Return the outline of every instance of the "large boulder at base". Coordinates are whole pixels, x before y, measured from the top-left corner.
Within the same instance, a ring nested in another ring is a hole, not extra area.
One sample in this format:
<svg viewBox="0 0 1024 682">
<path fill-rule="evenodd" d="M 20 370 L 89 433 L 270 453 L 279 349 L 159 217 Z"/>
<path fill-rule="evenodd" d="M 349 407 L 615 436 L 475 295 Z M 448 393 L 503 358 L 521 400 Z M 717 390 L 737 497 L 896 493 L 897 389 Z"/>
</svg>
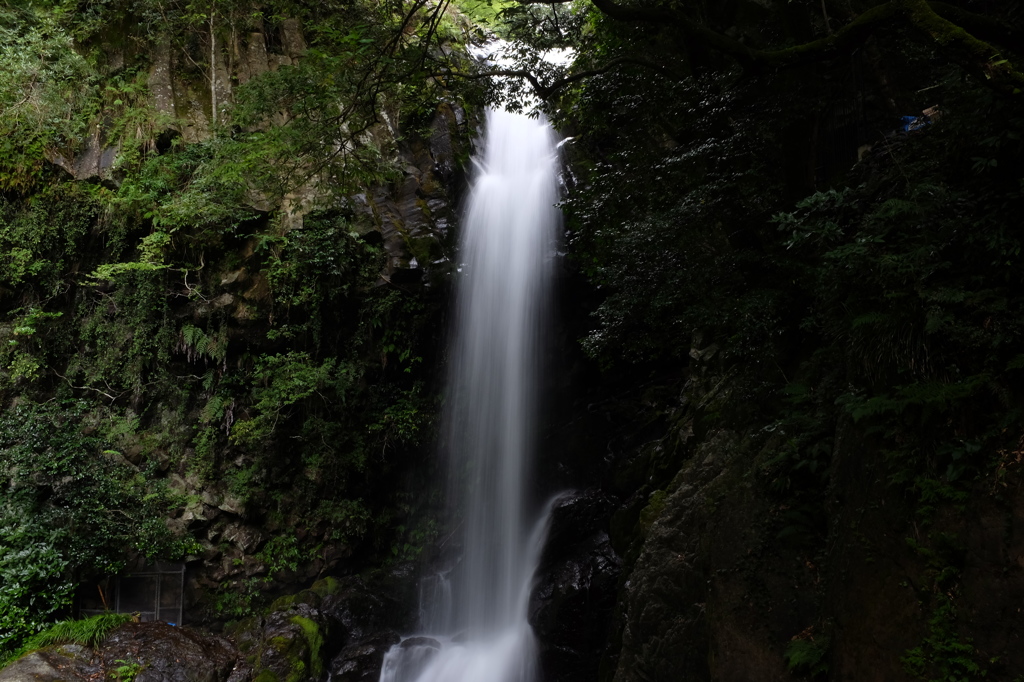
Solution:
<svg viewBox="0 0 1024 682">
<path fill-rule="evenodd" d="M 413 589 L 416 583 L 416 572 L 404 572 L 396 570 L 380 584 L 371 586 L 356 575 L 339 579 L 336 591 L 324 598 L 321 608 L 338 625 L 343 645 L 356 642 L 382 632 L 410 630 L 415 624 L 415 602 Z"/>
<path fill-rule="evenodd" d="M 90 662 L 92 651 L 74 644 L 30 653 L 18 659 L 0 671 L 0 682 L 56 682 L 66 680 L 77 680 L 99 671 L 99 666 Z"/>
<path fill-rule="evenodd" d="M 323 597 L 313 590 L 306 590 L 296 595 L 278 599 L 264 617 L 249 624 L 249 628 L 235 636 L 245 656 L 245 663 L 253 670 L 246 676 L 261 682 L 302 682 L 321 679 L 325 676 L 327 654 L 325 643 L 334 640 L 332 622 L 319 607 Z"/>
<path fill-rule="evenodd" d="M 597 679 L 597 669 L 606 637 L 606 624 L 615 603 L 621 560 L 612 548 L 607 531 L 608 520 L 615 503 L 600 491 L 590 490 L 566 495 L 556 502 L 552 510 L 549 537 L 539 565 L 529 607 L 529 618 L 540 643 L 540 662 L 545 679 L 567 682 Z"/>
<path fill-rule="evenodd" d="M 414 585 L 415 573 L 405 569 L 397 569 L 370 586 L 359 576 L 322 579 L 306 590 L 277 599 L 264 616 L 239 624 L 233 634 L 244 657 L 245 672 L 239 668 L 231 682 L 304 682 L 324 679 L 329 672 L 334 680 L 376 680 L 386 651 L 400 639 L 396 632 L 411 625 L 410 586 Z"/>
<path fill-rule="evenodd" d="M 237 649 L 227 640 L 221 637 L 200 634 L 190 630 L 161 623 L 129 623 L 117 629 L 107 637 L 99 652 L 107 678 L 118 668 L 126 664 L 138 663 L 142 666 L 135 678 L 135 682 L 225 682 L 230 675 L 239 657 Z"/>
<path fill-rule="evenodd" d="M 107 680 L 117 677 L 119 669 L 135 668 L 135 682 L 227 682 L 238 659 L 238 652 L 228 640 L 161 623 L 128 623 L 113 631 L 97 650 L 73 644 L 46 647 L 21 658 L 0 671 L 1 682 L 75 682 Z"/>
<path fill-rule="evenodd" d="M 330 664 L 331 679 L 336 682 L 373 682 L 379 679 L 385 655 L 390 648 L 400 642 L 400 637 L 395 631 L 386 631 L 373 634 L 346 645 Z"/>
</svg>

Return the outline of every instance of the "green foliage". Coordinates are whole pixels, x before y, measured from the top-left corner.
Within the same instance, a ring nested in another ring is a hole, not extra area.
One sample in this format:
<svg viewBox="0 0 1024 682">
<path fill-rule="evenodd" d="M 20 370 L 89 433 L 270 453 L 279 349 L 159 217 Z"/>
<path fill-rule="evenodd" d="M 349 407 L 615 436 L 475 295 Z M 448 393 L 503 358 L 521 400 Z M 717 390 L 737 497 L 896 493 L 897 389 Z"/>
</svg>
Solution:
<svg viewBox="0 0 1024 682">
<path fill-rule="evenodd" d="M 234 620 L 245 618 L 253 615 L 255 607 L 261 602 L 261 589 L 267 582 L 267 578 L 252 577 L 244 580 L 223 582 L 214 593 L 214 602 L 211 609 L 213 615 L 219 618 Z"/>
<path fill-rule="evenodd" d="M 454 0 L 453 4 L 463 13 L 470 17 L 474 23 L 483 25 L 491 28 L 500 27 L 501 21 L 501 13 L 513 7 L 514 3 L 509 0 Z"/>
<path fill-rule="evenodd" d="M 27 639 L 19 649 L 11 654 L 7 659 L 0 657 L 0 665 L 17 658 L 24 654 L 44 647 L 65 644 L 76 644 L 96 648 L 102 643 L 110 632 L 133 618 L 130 614 L 114 614 L 102 614 L 79 620 L 60 621 Z"/>
<path fill-rule="evenodd" d="M 257 445 L 272 437 L 279 420 L 288 416 L 288 408 L 298 403 L 315 397 L 324 402 L 328 400 L 325 394 L 330 395 L 332 399 L 343 403 L 357 376 L 355 368 L 331 358 L 319 363 L 312 360 L 308 353 L 292 351 L 287 353 L 260 357 L 252 372 L 253 388 L 252 392 L 254 417 L 236 421 L 232 431 L 232 440 L 239 444 Z"/>
<path fill-rule="evenodd" d="M 426 402 L 427 397 L 424 384 L 418 381 L 409 390 L 397 390 L 390 392 L 386 400 L 382 395 L 379 400 L 383 405 L 376 420 L 368 425 L 367 432 L 377 437 L 382 449 L 386 451 L 396 447 L 414 445 L 421 442 L 423 433 L 427 431 L 432 422 L 432 412 Z"/>
<path fill-rule="evenodd" d="M 831 638 L 825 635 L 820 635 L 816 638 L 811 636 L 792 639 L 787 646 L 784 656 L 788 669 L 793 673 L 813 677 L 827 673 L 828 665 L 825 659 L 831 643 Z"/>
<path fill-rule="evenodd" d="M 98 213 L 98 207 L 94 192 L 76 183 L 60 183 L 37 193 L 30 202 L 16 202 L 0 197 L 0 249 L 6 256 L 0 263 L 0 301 L 15 288 L 31 288 L 39 298 L 50 298 L 70 284 L 68 274 L 82 244 L 82 239 L 89 231 Z"/>
<path fill-rule="evenodd" d="M 1019 183 L 991 175 L 983 181 L 956 182 L 966 162 L 961 120 L 951 116 L 944 125 L 888 151 L 895 157 L 891 167 L 858 187 L 819 193 L 798 204 L 796 212 L 776 215 L 775 221 L 789 251 L 801 261 L 803 287 L 815 293 L 802 326 L 843 356 L 849 384 L 841 391 L 836 382 L 827 393 L 867 433 L 880 436 L 887 442 L 892 481 L 916 487 L 924 514 L 964 496 L 955 486 L 981 472 L 1019 410 L 1019 396 L 1008 372 L 1024 322 L 1024 311 L 1018 303 L 1022 282 L 1017 269 L 1004 256 L 1021 248 L 1017 237 L 1005 232 L 1013 214 L 1023 207 Z M 1008 128 L 1024 124 L 1018 116 L 1009 118 Z M 972 135 L 988 134 L 975 128 Z"/>
<path fill-rule="evenodd" d="M 369 284 L 375 280 L 382 264 L 380 251 L 357 237 L 344 214 L 339 211 L 319 211 L 305 216 L 301 229 L 293 230 L 280 237 L 266 239 L 268 258 L 267 273 L 279 326 L 270 333 L 275 338 L 294 338 L 297 334 L 296 328 L 290 324 L 293 315 L 303 321 L 298 327 L 317 347 L 322 343 L 324 325 L 333 322 L 352 328 L 352 321 L 344 318 L 344 314 L 353 312 L 355 300 Z"/>
<path fill-rule="evenodd" d="M 362 500 L 335 499 L 323 499 L 317 506 L 314 513 L 315 517 L 324 520 L 330 528 L 327 538 L 331 540 L 352 541 L 357 540 L 365 535 L 369 527 L 371 518 L 370 512 Z"/>
<path fill-rule="evenodd" d="M 108 211 L 116 221 L 134 229 L 144 226 L 149 228 L 138 244 L 138 262 L 152 266 L 164 265 L 176 255 L 184 261 L 183 266 L 189 265 L 197 247 L 219 245 L 225 233 L 229 234 L 257 214 L 252 207 L 246 178 L 237 175 L 237 168 L 223 160 L 239 152 L 235 143 L 228 138 L 214 138 L 201 143 L 174 148 L 167 153 L 148 157 L 141 161 L 137 170 L 126 177 L 116 192 L 107 198 Z M 96 272 L 96 277 L 109 278 L 111 272 Z"/>
<path fill-rule="evenodd" d="M 85 428 L 88 404 L 83 401 L 55 401 L 43 404 L 22 403 L 0 415 L 0 481 L 6 491 L 0 509 L 0 652 L 8 653 L 17 648 L 22 639 L 35 632 L 69 605 L 76 578 L 85 574 L 109 574 L 117 571 L 131 552 L 149 557 L 177 556 L 181 548 L 162 521 L 171 502 L 163 488 L 157 486 Z"/>
<path fill-rule="evenodd" d="M 139 673 L 144 669 L 145 665 L 137 661 L 133 661 L 126 659 L 119 659 L 114 662 L 118 664 L 111 672 L 111 678 L 117 682 L 133 682 Z"/>
<path fill-rule="evenodd" d="M 206 361 L 216 365 L 224 362 L 227 355 L 227 344 L 226 331 L 223 327 L 216 333 L 211 335 L 196 326 L 186 323 L 181 329 L 178 343 L 175 350 L 184 353 L 188 362 L 195 364 L 200 361 Z M 209 422 L 214 412 L 220 412 L 220 403 L 204 410 L 202 421 Z"/>
<path fill-rule="evenodd" d="M 764 428 L 764 432 L 780 438 L 780 443 L 775 454 L 761 465 L 762 474 L 768 479 L 770 488 L 777 493 L 799 495 L 804 491 L 820 491 L 827 483 L 832 454 L 836 420 L 833 392 L 822 366 L 828 358 L 823 354 L 808 369 L 807 383 L 791 382 L 781 390 L 781 419 Z M 797 518 L 789 527 L 803 528 L 808 525 Z"/>
<path fill-rule="evenodd" d="M 773 131 L 765 130 L 743 100 L 750 94 L 728 89 L 728 82 L 692 79 L 670 84 L 647 74 L 617 72 L 588 83 L 574 98 L 585 115 L 586 137 L 573 142 L 571 154 L 583 155 L 589 147 L 603 150 L 598 158 L 573 159 L 584 177 L 565 203 L 576 266 L 601 288 L 604 296 L 594 313 L 596 324 L 583 343 L 587 353 L 607 366 L 630 362 L 640 366 L 657 357 L 685 359 L 693 333 L 698 330 L 734 340 L 727 352 L 747 352 L 752 345 L 760 349 L 777 327 L 778 294 L 770 289 L 745 287 L 740 271 L 745 257 L 730 245 L 729 235 L 752 230 L 779 193 L 771 175 L 762 171 L 772 162 Z M 728 107 L 739 120 L 726 127 L 718 113 Z M 682 130 L 690 131 L 685 140 L 675 141 Z M 659 112 L 657 120 L 648 120 L 653 109 Z"/>
<path fill-rule="evenodd" d="M 295 571 L 301 561 L 306 558 L 300 550 L 297 539 L 292 535 L 277 535 L 267 542 L 257 555 L 256 558 L 266 565 L 270 575 L 282 570 Z"/>
<path fill-rule="evenodd" d="M 39 330 L 48 326 L 55 320 L 61 317 L 62 313 L 48 313 L 36 308 L 30 308 L 21 318 L 15 318 L 8 334 L 6 330 L 0 331 L 0 338 L 6 337 L 6 347 L 0 347 L 0 389 L 14 386 L 24 381 L 31 381 L 39 378 L 45 362 L 40 356 L 41 344 L 33 338 Z M 14 313 L 23 312 L 19 310 Z"/>
<path fill-rule="evenodd" d="M 464 40 L 463 23 L 442 4 L 421 6 L 412 16 L 401 2 L 274 3 L 257 8 L 230 0 L 216 3 L 111 0 L 92 3 L 21 3 L 0 9 L 0 191 L 0 298 L 0 398 L 6 411 L 0 424 L 0 595 L 0 649 L 6 651 L 61 613 L 78 578 L 117 570 L 130 553 L 164 557 L 195 549 L 195 542 L 170 537 L 162 521 L 177 504 L 162 478 L 172 471 L 205 482 L 223 479 L 234 496 L 274 516 L 275 523 L 324 528 L 313 543 L 268 542 L 263 559 L 274 571 L 295 569 L 328 542 L 356 544 L 394 520 L 384 513 L 392 469 L 429 434 L 436 403 L 423 369 L 425 350 L 435 339 L 438 309 L 417 294 L 379 285 L 384 252 L 357 234 L 355 224 L 367 221 L 351 197 L 400 177 L 395 123 L 409 134 L 433 121 L 440 98 L 453 98 L 431 74 L 447 61 L 469 68 L 465 54 L 437 46 Z M 212 109 L 207 36 L 211 30 L 221 46 L 260 30 L 272 45 L 287 19 L 300 18 L 308 49 L 302 58 L 232 85 L 232 98 Z M 168 42 L 175 62 L 172 76 L 213 125 L 183 139 L 186 122 L 153 111 L 149 59 Z M 118 153 L 113 167 L 85 182 L 59 181 L 86 148 Z M 219 613 L 244 614 L 268 584 L 263 578 L 223 586 Z M 220 278 L 240 269 L 253 289 L 227 288 Z M 16 421 L 54 430 L 18 431 Z"/>
<path fill-rule="evenodd" d="M 978 662 L 976 649 L 956 631 L 956 612 L 951 599 L 939 595 L 939 602 L 928 622 L 928 632 L 922 644 L 907 651 L 900 659 L 906 672 L 917 679 L 932 682 L 970 682 L 983 679 L 987 676 L 985 668 Z"/>
<path fill-rule="evenodd" d="M 47 174 L 47 160 L 59 157 L 70 159 L 87 133 L 89 121 L 98 108 L 96 78 L 86 59 L 75 51 L 72 36 L 64 25 L 62 12 L 50 12 L 33 4 L 23 7 L 7 5 L 0 9 L 0 190 L 26 192 L 36 188 Z"/>
<path fill-rule="evenodd" d="M 70 358 L 65 376 L 98 391 L 113 401 L 129 393 L 138 395 L 151 380 L 155 371 L 170 360 L 176 334 L 169 320 L 170 308 L 166 293 L 166 278 L 161 271 L 131 270 L 122 273 L 117 279 L 117 286 L 108 296 L 97 290 L 85 304 L 78 306 L 76 321 L 78 340 L 88 351 Z"/>
</svg>

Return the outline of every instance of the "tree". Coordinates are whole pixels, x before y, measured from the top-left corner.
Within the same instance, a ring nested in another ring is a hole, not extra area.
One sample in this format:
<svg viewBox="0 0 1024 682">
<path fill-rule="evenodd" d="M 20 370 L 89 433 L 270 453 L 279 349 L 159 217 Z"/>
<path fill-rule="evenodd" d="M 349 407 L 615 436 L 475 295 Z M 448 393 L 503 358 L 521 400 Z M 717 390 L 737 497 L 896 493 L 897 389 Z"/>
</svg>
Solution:
<svg viewBox="0 0 1024 682">
<path fill-rule="evenodd" d="M 692 66 L 707 63 L 707 53 L 715 53 L 740 66 L 747 75 L 774 69 L 795 67 L 850 54 L 876 34 L 901 27 L 909 28 L 911 38 L 931 47 L 1003 96 L 1019 97 L 1024 89 L 1020 45 L 1024 44 L 1024 35 L 1011 8 L 999 15 L 971 12 L 955 4 L 922 0 L 892 0 L 864 7 L 843 1 L 822 2 L 820 16 L 816 16 L 816 3 L 776 3 L 758 23 L 749 22 L 750 8 L 736 3 L 663 3 L 652 6 L 645 3 L 619 3 L 612 0 L 592 0 L 587 3 L 573 2 L 576 12 L 594 11 L 615 22 L 644 27 Z M 649 54 L 619 54 L 598 62 L 581 50 L 572 68 L 545 82 L 530 68 L 490 70 L 489 75 L 525 78 L 541 98 L 548 98 L 575 82 L 626 64 L 640 64 L 667 73 L 666 65 L 650 59 Z M 524 5 L 564 6 L 573 0 L 525 0 L 521 6 L 506 12 L 508 16 L 524 14 Z"/>
</svg>

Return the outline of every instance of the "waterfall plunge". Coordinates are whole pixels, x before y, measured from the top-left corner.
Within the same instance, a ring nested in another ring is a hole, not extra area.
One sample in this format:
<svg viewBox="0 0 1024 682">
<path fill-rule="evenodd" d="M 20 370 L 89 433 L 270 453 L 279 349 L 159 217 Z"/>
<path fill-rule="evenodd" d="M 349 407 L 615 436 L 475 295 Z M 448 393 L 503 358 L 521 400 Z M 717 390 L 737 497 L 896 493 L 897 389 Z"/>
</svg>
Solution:
<svg viewBox="0 0 1024 682">
<path fill-rule="evenodd" d="M 557 208 L 557 162 L 553 130 L 545 122 L 502 111 L 488 112 L 485 142 L 462 228 L 460 260 L 463 264 L 457 287 L 458 314 L 451 371 L 445 444 L 450 461 L 449 495 L 455 514 L 453 533 L 462 533 L 463 559 L 450 578 L 452 584 L 432 593 L 451 596 L 426 602 L 421 625 L 429 639 L 408 639 L 386 654 L 380 682 L 533 682 L 537 647 L 526 616 L 531 580 L 546 533 L 546 516 L 532 525 L 527 521 L 526 490 L 534 432 L 541 326 L 551 281 L 554 235 L 560 218 Z"/>
</svg>

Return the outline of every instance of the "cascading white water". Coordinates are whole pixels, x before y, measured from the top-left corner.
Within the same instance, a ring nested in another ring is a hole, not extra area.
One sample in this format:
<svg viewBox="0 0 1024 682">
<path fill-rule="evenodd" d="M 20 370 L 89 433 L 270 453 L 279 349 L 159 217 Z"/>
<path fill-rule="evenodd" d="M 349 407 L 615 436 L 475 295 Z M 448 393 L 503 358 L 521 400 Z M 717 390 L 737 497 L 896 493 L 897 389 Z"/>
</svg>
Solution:
<svg viewBox="0 0 1024 682">
<path fill-rule="evenodd" d="M 460 253 L 461 271 L 457 286 L 458 314 L 452 360 L 445 445 L 450 462 L 449 493 L 457 521 L 452 531 L 462 534 L 463 559 L 451 575 L 437 576 L 427 591 L 435 597 L 425 600 L 421 625 L 427 637 L 410 638 L 387 653 L 381 673 L 380 682 L 532 682 L 537 648 L 527 618 L 530 584 L 546 531 L 546 517 L 530 524 L 525 502 L 535 420 L 541 328 L 553 267 L 553 245 L 560 216 L 557 207 L 557 158 L 554 132 L 546 122 L 502 111 L 489 111 L 483 150 L 463 223 Z"/>
</svg>

